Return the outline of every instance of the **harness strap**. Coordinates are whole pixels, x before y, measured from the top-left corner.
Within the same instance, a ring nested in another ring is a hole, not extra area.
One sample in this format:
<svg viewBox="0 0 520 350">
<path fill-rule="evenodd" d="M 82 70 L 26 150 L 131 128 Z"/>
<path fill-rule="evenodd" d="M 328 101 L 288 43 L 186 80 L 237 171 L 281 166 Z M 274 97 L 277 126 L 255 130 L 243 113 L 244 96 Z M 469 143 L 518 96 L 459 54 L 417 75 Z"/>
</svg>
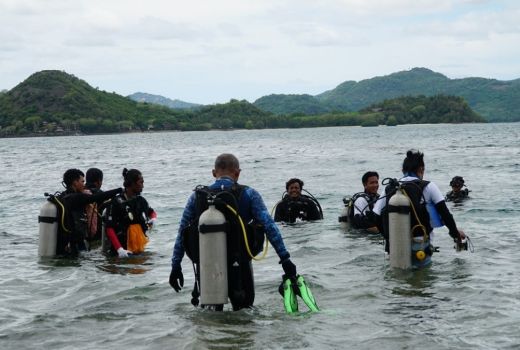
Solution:
<svg viewBox="0 0 520 350">
<path fill-rule="evenodd" d="M 388 210 L 389 214 L 391 212 L 402 214 L 409 214 L 410 212 L 410 206 L 400 206 L 388 205 Z"/>
<path fill-rule="evenodd" d="M 51 223 L 51 224 L 58 221 L 56 217 L 50 217 L 42 216 L 38 216 L 38 222 Z"/>
<path fill-rule="evenodd" d="M 215 224 L 211 225 L 203 224 L 199 226 L 199 232 L 203 234 L 206 233 L 222 232 L 226 232 L 229 228 L 229 224 L 226 222 L 227 223 L 219 224 Z"/>
</svg>

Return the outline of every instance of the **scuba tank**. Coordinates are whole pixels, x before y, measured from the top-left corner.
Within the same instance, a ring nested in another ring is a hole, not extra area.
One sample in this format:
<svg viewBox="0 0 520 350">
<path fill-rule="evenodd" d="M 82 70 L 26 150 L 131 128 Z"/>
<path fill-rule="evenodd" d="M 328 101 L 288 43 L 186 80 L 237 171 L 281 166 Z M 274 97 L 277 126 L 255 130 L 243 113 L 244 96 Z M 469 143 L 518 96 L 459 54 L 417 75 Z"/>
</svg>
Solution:
<svg viewBox="0 0 520 350">
<path fill-rule="evenodd" d="M 199 222 L 200 287 L 200 301 L 202 305 L 215 305 L 228 303 L 228 280 L 227 249 L 226 220 L 224 214 L 215 208 L 215 204 L 211 203 L 208 208 L 200 215 Z"/>
<path fill-rule="evenodd" d="M 39 234 L 38 255 L 41 257 L 54 257 L 56 253 L 58 230 L 58 210 L 56 205 L 47 200 L 42 206 L 38 217 L 39 227 Z"/>
<path fill-rule="evenodd" d="M 407 269 L 412 267 L 412 262 L 411 253 L 412 249 L 411 244 L 411 230 L 410 203 L 408 198 L 398 189 L 388 202 L 388 225 L 390 248 L 390 266 L 396 268 Z"/>
<path fill-rule="evenodd" d="M 343 229 L 349 229 L 351 225 L 349 219 L 350 213 L 353 209 L 352 205 L 353 205 L 351 196 L 347 196 L 343 198 L 344 207 L 342 209 L 338 218 L 338 220 L 340 223 L 340 227 Z"/>
</svg>

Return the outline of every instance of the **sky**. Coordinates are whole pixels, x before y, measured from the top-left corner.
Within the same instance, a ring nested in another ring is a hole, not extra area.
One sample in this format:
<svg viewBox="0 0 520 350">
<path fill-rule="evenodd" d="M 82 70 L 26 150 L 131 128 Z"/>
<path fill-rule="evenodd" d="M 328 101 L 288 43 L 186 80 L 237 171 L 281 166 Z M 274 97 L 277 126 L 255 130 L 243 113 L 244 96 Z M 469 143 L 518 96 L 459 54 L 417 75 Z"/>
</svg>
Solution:
<svg viewBox="0 0 520 350">
<path fill-rule="evenodd" d="M 35 72 L 51 69 L 61 70 L 73 75 L 102 90 L 126 96 L 135 92 L 144 92 L 201 104 L 225 103 L 232 99 L 253 101 L 268 94 L 318 94 L 332 89 L 346 80 L 358 81 L 418 67 L 425 67 L 451 78 L 479 77 L 509 80 L 520 78 L 520 0 L 379 0 L 183 0 L 0 0 L 0 90 L 11 89 Z"/>
</svg>

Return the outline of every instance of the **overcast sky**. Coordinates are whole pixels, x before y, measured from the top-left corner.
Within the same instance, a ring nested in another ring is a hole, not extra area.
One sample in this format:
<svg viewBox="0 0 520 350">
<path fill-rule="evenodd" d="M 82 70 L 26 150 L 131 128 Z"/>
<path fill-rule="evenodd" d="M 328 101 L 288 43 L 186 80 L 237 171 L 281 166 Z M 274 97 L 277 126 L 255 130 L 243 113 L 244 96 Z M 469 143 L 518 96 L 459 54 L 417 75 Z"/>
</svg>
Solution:
<svg viewBox="0 0 520 350">
<path fill-rule="evenodd" d="M 275 93 L 315 95 L 330 89 L 347 80 L 357 81 L 417 67 L 426 67 L 452 78 L 475 76 L 505 80 L 520 78 L 520 1 L 452 0 L 288 0 L 145 0 L 0 0 L 0 90 L 12 88 L 35 72 L 48 69 L 63 70 L 84 80 L 94 87 L 126 96 L 138 91 L 162 95 L 169 98 L 204 104 L 226 102 L 233 98 L 254 101 L 262 96 Z"/>
</svg>

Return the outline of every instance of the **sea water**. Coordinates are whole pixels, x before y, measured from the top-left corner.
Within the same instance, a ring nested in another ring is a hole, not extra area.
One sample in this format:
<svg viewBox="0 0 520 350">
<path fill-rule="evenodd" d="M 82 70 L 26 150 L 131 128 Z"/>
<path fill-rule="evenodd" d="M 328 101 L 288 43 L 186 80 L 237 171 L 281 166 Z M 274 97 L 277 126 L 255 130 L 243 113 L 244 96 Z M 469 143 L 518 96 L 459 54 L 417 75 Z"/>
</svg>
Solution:
<svg viewBox="0 0 520 350">
<path fill-rule="evenodd" d="M 300 129 L 146 133 L 68 137 L 0 139 L 0 259 L 0 349 L 187 349 L 226 349 L 230 348 L 273 349 L 378 349 L 511 349 L 520 347 L 520 290 L 519 218 L 520 124 L 418 125 L 367 128 L 355 127 Z M 324 221 L 279 227 L 299 273 L 305 277 L 322 311 L 310 314 L 300 299 L 300 314 L 286 315 L 278 288 L 283 271 L 271 246 L 265 260 L 254 263 L 256 290 L 255 309 L 232 312 L 207 312 L 189 304 L 194 281 L 192 266 L 186 257 L 183 261 L 185 284 L 181 293 L 175 293 L 168 283 L 172 250 L 183 208 L 195 185 L 212 183 L 211 171 L 215 157 L 222 152 L 234 153 L 241 160 L 240 182 L 254 187 L 262 194 L 269 210 L 281 199 L 287 178 L 299 177 L 323 205 Z M 362 190 L 361 175 L 370 169 L 379 172 L 380 178 L 399 177 L 404 154 L 411 147 L 425 152 L 426 180 L 434 182 L 446 193 L 453 175 L 464 176 L 472 198 L 460 204 L 448 203 L 459 227 L 467 232 L 474 246 L 474 252 L 456 252 L 445 228 L 436 229 L 434 244 L 440 248 L 430 268 L 406 272 L 390 270 L 380 237 L 341 230 L 338 221 L 343 196 Z M 38 215 L 45 193 L 61 190 L 62 173 L 70 167 L 85 170 L 96 166 L 105 172 L 104 190 L 122 186 L 122 168 L 140 168 L 145 178 L 143 195 L 159 215 L 145 254 L 125 260 L 105 257 L 96 249 L 75 260 L 38 259 Z"/>
</svg>

